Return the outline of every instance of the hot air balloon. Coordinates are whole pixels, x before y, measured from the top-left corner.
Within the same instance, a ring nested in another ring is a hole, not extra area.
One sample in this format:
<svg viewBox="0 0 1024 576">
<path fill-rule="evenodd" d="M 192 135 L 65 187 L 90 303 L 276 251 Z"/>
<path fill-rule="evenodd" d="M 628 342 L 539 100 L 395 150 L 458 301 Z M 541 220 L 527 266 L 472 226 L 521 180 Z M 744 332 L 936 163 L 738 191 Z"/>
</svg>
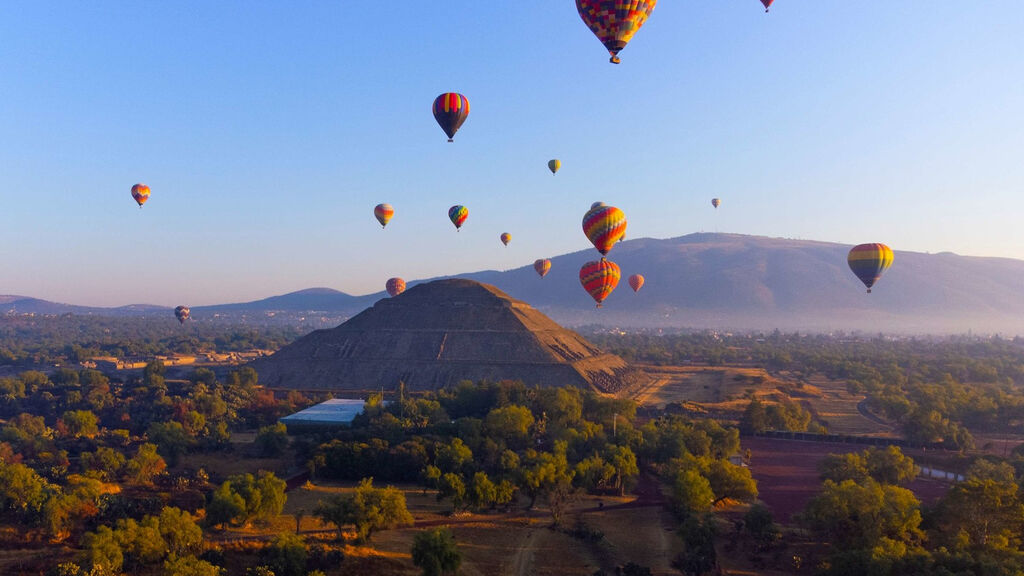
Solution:
<svg viewBox="0 0 1024 576">
<path fill-rule="evenodd" d="M 768 11 L 769 13 L 769 9 L 772 4 L 774 0 L 760 0 L 763 5 L 764 5 L 766 14 Z"/>
<path fill-rule="evenodd" d="M 465 206 L 459 205 L 455 205 L 450 208 L 448 212 L 449 218 L 459 231 L 468 216 L 468 210 Z"/>
<path fill-rule="evenodd" d="M 624 237 L 627 225 L 626 217 L 622 211 L 612 206 L 597 206 L 588 211 L 583 217 L 583 231 L 601 254 L 606 255 L 618 241 Z"/>
<path fill-rule="evenodd" d="M 557 173 L 561 166 L 561 161 L 557 159 L 549 160 L 548 165 L 549 170 L 551 171 L 553 175 Z"/>
<path fill-rule="evenodd" d="M 628 280 L 629 284 L 635 293 L 639 291 L 644 284 L 645 280 L 644 276 L 639 274 L 632 274 Z"/>
<path fill-rule="evenodd" d="M 453 138 L 455 134 L 466 120 L 470 109 L 468 99 L 464 96 L 457 93 L 450 92 L 442 94 L 436 98 L 433 104 L 433 114 L 437 122 L 448 137 L 448 142 L 453 142 Z"/>
<path fill-rule="evenodd" d="M 511 234 L 510 234 L 506 232 L 500 235 L 500 239 L 502 243 L 506 246 L 508 245 L 511 240 Z"/>
<path fill-rule="evenodd" d="M 374 209 L 374 216 L 382 226 L 382 228 L 386 226 L 394 214 L 394 208 L 389 204 L 383 203 L 377 205 Z"/>
<path fill-rule="evenodd" d="M 867 292 L 871 294 L 871 289 L 881 276 L 892 264 L 894 257 L 892 250 L 886 245 L 879 243 L 859 244 L 852 248 L 848 255 L 848 264 L 852 271 L 867 287 Z"/>
<path fill-rule="evenodd" d="M 190 318 L 190 311 L 189 307 L 185 306 L 178 306 L 174 309 L 174 313 L 179 322 L 182 324 Z"/>
<path fill-rule="evenodd" d="M 539 259 L 534 262 L 534 268 L 541 278 L 547 275 L 551 268 L 552 264 L 550 259 Z"/>
<path fill-rule="evenodd" d="M 592 210 L 596 208 L 603 207 L 607 206 L 604 202 L 599 201 L 592 203 L 592 204 L 590 208 Z"/>
<path fill-rule="evenodd" d="M 397 277 L 392 277 L 386 283 L 386 292 L 392 297 L 398 296 L 406 290 L 406 282 L 401 278 Z"/>
<path fill-rule="evenodd" d="M 617 55 L 626 45 L 643 25 L 657 4 L 657 0 L 576 0 L 577 9 L 584 22 L 604 45 L 611 55 L 610 62 L 618 64 L 620 61 Z"/>
<path fill-rule="evenodd" d="M 716 209 L 720 206 L 721 202 L 722 201 L 718 198 L 713 198 L 711 201 L 712 206 Z"/>
<path fill-rule="evenodd" d="M 602 303 L 612 292 L 616 287 L 621 276 L 620 267 L 616 264 L 602 257 L 602 260 L 588 262 L 581 268 L 579 273 L 580 281 L 584 288 L 596 302 L 598 308 L 602 308 Z"/>
<path fill-rule="evenodd" d="M 141 208 L 148 199 L 150 195 L 150 188 L 144 184 L 139 183 L 132 186 L 131 193 L 133 198 Z"/>
</svg>

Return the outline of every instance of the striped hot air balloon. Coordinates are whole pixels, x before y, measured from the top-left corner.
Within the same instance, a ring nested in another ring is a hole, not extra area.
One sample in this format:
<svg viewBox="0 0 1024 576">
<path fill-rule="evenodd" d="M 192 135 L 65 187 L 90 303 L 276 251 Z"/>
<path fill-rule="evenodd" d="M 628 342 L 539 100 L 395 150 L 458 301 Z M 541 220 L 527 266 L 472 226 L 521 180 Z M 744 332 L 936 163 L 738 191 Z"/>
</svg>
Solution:
<svg viewBox="0 0 1024 576">
<path fill-rule="evenodd" d="M 467 98 L 461 94 L 451 92 L 442 94 L 435 99 L 432 109 L 436 121 L 448 137 L 448 142 L 453 142 L 453 137 L 468 117 L 470 106 Z"/>
<path fill-rule="evenodd" d="M 721 200 L 718 198 L 713 198 L 711 201 L 712 206 L 716 209 L 721 205 Z"/>
<path fill-rule="evenodd" d="M 557 173 L 561 166 L 561 161 L 558 159 L 549 160 L 548 165 L 549 170 L 551 171 L 553 175 Z"/>
<path fill-rule="evenodd" d="M 402 278 L 394 277 L 386 281 L 386 292 L 392 297 L 398 296 L 406 290 L 406 283 Z"/>
<path fill-rule="evenodd" d="M 579 14 L 585 23 L 603 44 L 611 55 L 610 62 L 619 64 L 618 54 L 627 44 L 646 21 L 657 4 L 657 0 L 575 0 Z"/>
<path fill-rule="evenodd" d="M 602 255 L 606 255 L 625 235 L 627 223 L 624 213 L 618 208 L 601 204 L 591 208 L 584 216 L 582 224 L 584 233 Z"/>
<path fill-rule="evenodd" d="M 867 288 L 867 292 L 871 294 L 871 289 L 881 276 L 893 264 L 894 256 L 892 250 L 884 244 L 878 243 L 859 244 L 852 248 L 848 255 L 848 264 L 852 271 L 864 284 Z"/>
<path fill-rule="evenodd" d="M 603 302 L 612 292 L 616 288 L 621 276 L 620 266 L 602 257 L 602 260 L 588 262 L 581 268 L 579 273 L 580 281 L 585 290 L 590 294 L 597 304 L 597 308 L 601 308 Z"/>
<path fill-rule="evenodd" d="M 629 277 L 628 281 L 630 286 L 635 293 L 641 289 L 645 282 L 645 276 L 638 274 L 634 274 Z"/>
<path fill-rule="evenodd" d="M 765 12 L 768 13 L 769 9 L 772 4 L 774 0 L 760 0 L 762 4 L 763 4 L 765 8 Z"/>
<path fill-rule="evenodd" d="M 374 215 L 382 227 L 385 227 L 394 215 L 394 208 L 389 204 L 383 203 L 377 205 L 374 209 Z"/>
<path fill-rule="evenodd" d="M 552 264 L 550 259 L 539 259 L 534 262 L 534 268 L 541 278 L 547 275 L 551 268 Z"/>
<path fill-rule="evenodd" d="M 448 212 L 449 219 L 459 231 L 468 217 L 468 210 L 465 206 L 459 205 L 455 205 L 450 208 Z"/>
<path fill-rule="evenodd" d="M 137 203 L 140 209 L 149 198 L 150 194 L 150 188 L 144 184 L 139 183 L 132 186 L 131 193 L 132 197 Z"/>
<path fill-rule="evenodd" d="M 190 308 L 182 305 L 183 306 L 177 306 L 174 310 L 175 316 L 181 324 L 185 324 L 183 323 L 190 318 Z"/>
<path fill-rule="evenodd" d="M 507 247 L 511 240 L 511 234 L 507 232 L 500 234 L 500 239 L 503 244 Z"/>
</svg>

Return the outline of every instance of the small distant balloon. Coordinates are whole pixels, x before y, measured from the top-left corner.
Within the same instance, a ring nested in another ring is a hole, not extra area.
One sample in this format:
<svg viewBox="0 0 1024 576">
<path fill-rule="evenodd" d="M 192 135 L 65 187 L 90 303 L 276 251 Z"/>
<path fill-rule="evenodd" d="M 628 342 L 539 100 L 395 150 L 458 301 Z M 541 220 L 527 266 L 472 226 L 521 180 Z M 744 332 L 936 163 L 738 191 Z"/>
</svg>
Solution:
<svg viewBox="0 0 1024 576">
<path fill-rule="evenodd" d="M 468 99 L 460 93 L 449 92 L 442 94 L 435 99 L 432 109 L 436 121 L 448 137 L 448 142 L 452 142 L 455 134 L 467 119 L 470 109 Z"/>
<path fill-rule="evenodd" d="M 859 244 L 852 248 L 848 255 L 848 264 L 853 272 L 867 288 L 869 294 L 873 286 L 893 263 L 894 257 L 892 250 L 884 244 L 878 243 Z"/>
<path fill-rule="evenodd" d="M 190 318 L 190 308 L 182 305 L 183 306 L 177 306 L 174 310 L 175 316 L 181 324 L 185 324 L 183 323 Z"/>
<path fill-rule="evenodd" d="M 593 207 L 584 215 L 582 226 L 584 233 L 602 255 L 606 255 L 625 235 L 627 223 L 624 213 L 616 207 L 604 205 Z"/>
<path fill-rule="evenodd" d="M 385 227 L 394 215 L 394 208 L 389 204 L 383 203 L 377 205 L 374 209 L 374 215 L 382 227 Z"/>
<path fill-rule="evenodd" d="M 622 274 L 618 265 L 602 257 L 602 260 L 587 262 L 580 270 L 579 277 L 582 285 L 595 301 L 598 308 L 602 308 L 602 303 L 612 292 L 616 287 Z"/>
<path fill-rule="evenodd" d="M 548 165 L 549 170 L 551 171 L 553 175 L 557 173 L 561 166 L 561 161 L 557 159 L 549 160 Z"/>
<path fill-rule="evenodd" d="M 628 281 L 630 286 L 635 293 L 641 289 L 645 282 L 645 276 L 638 274 L 634 274 L 629 277 Z"/>
<path fill-rule="evenodd" d="M 500 235 L 500 239 L 502 243 L 506 246 L 510 243 L 511 239 L 511 234 L 510 234 L 506 232 Z"/>
<path fill-rule="evenodd" d="M 133 198 L 137 203 L 140 208 L 144 205 L 149 198 L 150 194 L 150 188 L 144 184 L 139 183 L 134 185 L 131 190 L 131 194 Z"/>
<path fill-rule="evenodd" d="M 768 13 L 769 9 L 772 4 L 774 0 L 760 0 L 763 5 L 765 8 L 765 12 Z"/>
<path fill-rule="evenodd" d="M 550 259 L 539 259 L 534 262 L 534 268 L 541 278 L 547 275 L 551 268 L 552 267 L 552 263 Z"/>
<path fill-rule="evenodd" d="M 402 278 L 394 277 L 386 281 L 386 290 L 390 297 L 398 296 L 406 290 L 406 283 Z"/>
<path fill-rule="evenodd" d="M 448 212 L 449 219 L 459 231 L 468 217 L 468 210 L 465 206 L 459 205 L 455 205 L 450 208 Z"/>
<path fill-rule="evenodd" d="M 575 0 L 580 17 L 611 54 L 610 62 L 619 64 L 618 54 L 627 44 L 646 21 L 657 4 L 657 0 Z"/>
<path fill-rule="evenodd" d="M 721 200 L 718 198 L 713 198 L 711 201 L 712 206 L 716 209 L 721 205 Z"/>
</svg>

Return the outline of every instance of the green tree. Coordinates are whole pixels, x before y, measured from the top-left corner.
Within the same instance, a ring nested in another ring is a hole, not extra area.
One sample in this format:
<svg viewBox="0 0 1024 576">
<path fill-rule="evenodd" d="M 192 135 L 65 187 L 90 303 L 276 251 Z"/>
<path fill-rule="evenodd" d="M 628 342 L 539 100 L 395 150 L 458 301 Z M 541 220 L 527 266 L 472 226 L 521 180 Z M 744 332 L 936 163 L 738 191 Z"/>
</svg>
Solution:
<svg viewBox="0 0 1024 576">
<path fill-rule="evenodd" d="M 168 506 L 162 509 L 159 518 L 159 532 L 171 554 L 181 556 L 201 552 L 203 537 L 202 530 L 188 512 L 175 507 Z"/>
<path fill-rule="evenodd" d="M 149 443 L 141 445 L 137 450 L 136 453 L 125 465 L 125 472 L 130 481 L 140 484 L 147 484 L 151 483 L 153 478 L 165 470 L 166 464 L 163 458 L 158 454 L 156 445 Z"/>
<path fill-rule="evenodd" d="M 611 466 L 614 471 L 613 482 L 613 487 L 618 490 L 619 494 L 623 495 L 627 489 L 631 489 L 634 482 L 639 473 L 639 470 L 636 457 L 633 451 L 627 446 L 609 445 L 605 452 L 605 459 Z"/>
<path fill-rule="evenodd" d="M 1024 542 L 1024 500 L 1019 487 L 1015 483 L 990 479 L 970 478 L 954 485 L 940 502 L 938 508 L 938 529 L 942 540 L 954 549 L 980 551 L 1002 551 L 1019 550 Z"/>
<path fill-rule="evenodd" d="M 178 422 L 172 421 L 168 422 L 152 422 L 147 431 L 147 436 L 151 442 L 155 443 L 160 454 L 171 466 L 175 466 L 182 455 L 187 452 L 192 443 L 192 439 L 187 432 L 182 424 Z"/>
<path fill-rule="evenodd" d="M 530 428 L 534 425 L 534 418 L 528 407 L 516 405 L 509 405 L 491 410 L 484 419 L 485 432 L 492 438 L 500 438 L 509 446 L 516 448 L 524 447 L 529 439 Z"/>
<path fill-rule="evenodd" d="M 255 445 L 261 457 L 276 457 L 281 455 L 288 446 L 288 438 L 286 425 L 280 422 L 260 428 L 255 439 Z"/>
<path fill-rule="evenodd" d="M 465 501 L 466 491 L 465 483 L 460 475 L 449 472 L 441 476 L 438 483 L 438 493 L 437 498 L 439 501 L 446 498 L 452 500 L 453 511 L 456 511 L 462 507 Z"/>
<path fill-rule="evenodd" d="M 497 493 L 497 489 L 495 485 L 489 478 L 486 473 L 481 471 L 474 474 L 468 490 L 471 504 L 478 509 L 488 509 L 496 503 Z"/>
<path fill-rule="evenodd" d="M 215 490 L 206 508 L 206 522 L 211 526 L 218 526 L 222 527 L 245 518 L 246 503 L 243 497 L 232 489 L 230 483 L 226 482 Z"/>
<path fill-rule="evenodd" d="M 887 541 L 907 544 L 920 541 L 923 535 L 919 527 L 922 520 L 918 501 L 910 491 L 896 486 L 882 485 L 870 479 L 861 484 L 848 480 L 838 483 L 826 479 L 821 493 L 809 502 L 801 517 L 801 522 L 825 540 L 840 548 L 857 549 L 869 549 L 883 544 Z"/>
<path fill-rule="evenodd" d="M 679 532 L 684 544 L 684 550 L 674 563 L 675 566 L 688 576 L 701 576 L 713 570 L 717 563 L 717 555 L 714 544 L 715 536 L 714 520 L 710 518 L 702 518 L 692 515 L 683 522 Z"/>
<path fill-rule="evenodd" d="M 448 528 L 440 527 L 422 531 L 415 535 L 411 553 L 414 565 L 421 568 L 423 576 L 442 576 L 446 574 L 456 574 L 461 563 L 461 553 L 458 549 L 454 536 Z"/>
<path fill-rule="evenodd" d="M 194 556 L 176 556 L 172 555 L 164 562 L 163 569 L 163 576 L 223 576 L 224 570 L 204 560 L 199 559 Z"/>
<path fill-rule="evenodd" d="M 774 522 L 771 511 L 761 503 L 756 503 L 745 513 L 743 525 L 744 529 L 758 544 L 761 548 L 765 548 L 776 542 L 781 536 L 778 526 Z"/>
<path fill-rule="evenodd" d="M 108 570 L 115 574 L 120 572 L 124 561 L 124 554 L 117 534 L 109 526 L 99 526 L 95 532 L 86 533 L 83 537 L 81 544 L 84 551 L 83 556 L 86 563 L 93 569 L 99 568 Z"/>
<path fill-rule="evenodd" d="M 353 494 L 336 496 L 326 503 L 321 502 L 314 512 L 315 516 L 326 522 L 334 525 L 339 532 L 339 536 L 343 538 L 343 528 L 348 525 L 355 525 L 358 541 L 370 541 L 373 531 L 391 529 L 399 526 L 413 524 L 413 518 L 407 509 L 405 496 L 403 492 L 391 486 L 384 488 L 374 488 L 372 478 L 362 480 Z"/>
<path fill-rule="evenodd" d="M 728 498 L 744 502 L 751 502 L 757 498 L 758 494 L 756 483 L 752 477 L 749 468 L 734 465 L 724 460 L 713 460 L 708 467 L 707 478 L 714 493 L 716 503 Z"/>
<path fill-rule="evenodd" d="M 754 397 L 748 404 L 740 420 L 739 426 L 741 431 L 746 434 L 760 434 L 768 430 L 769 423 L 766 410 L 764 404 Z"/>
<path fill-rule="evenodd" d="M 119 451 L 105 446 L 101 446 L 94 452 L 85 452 L 81 454 L 81 464 L 84 469 L 98 472 L 102 478 L 108 481 L 113 481 L 117 479 L 126 462 L 124 455 Z"/>
<path fill-rule="evenodd" d="M 275 538 L 265 552 L 265 562 L 274 572 L 275 576 L 305 576 L 308 557 L 308 551 L 304 540 L 298 535 L 286 532 L 279 535 Z"/>
<path fill-rule="evenodd" d="M 904 454 L 898 446 L 890 446 L 884 449 L 870 448 L 864 452 L 864 458 L 870 475 L 878 482 L 884 484 L 899 485 L 907 483 L 915 479 L 920 471 L 912 459 Z"/>
<path fill-rule="evenodd" d="M 473 454 L 469 447 L 466 446 L 460 438 L 453 438 L 449 443 L 438 445 L 435 464 L 442 472 L 455 473 L 460 473 L 473 461 Z"/>
<path fill-rule="evenodd" d="M 688 516 L 694 514 L 701 514 L 710 510 L 715 498 L 710 483 L 697 469 L 692 468 L 678 471 L 672 486 L 672 500 L 676 509 L 681 516 Z"/>
<path fill-rule="evenodd" d="M 93 438 L 98 435 L 99 431 L 98 426 L 98 418 L 91 411 L 85 410 L 66 411 L 62 416 L 60 422 L 65 431 L 65 435 L 74 438 Z"/>
</svg>

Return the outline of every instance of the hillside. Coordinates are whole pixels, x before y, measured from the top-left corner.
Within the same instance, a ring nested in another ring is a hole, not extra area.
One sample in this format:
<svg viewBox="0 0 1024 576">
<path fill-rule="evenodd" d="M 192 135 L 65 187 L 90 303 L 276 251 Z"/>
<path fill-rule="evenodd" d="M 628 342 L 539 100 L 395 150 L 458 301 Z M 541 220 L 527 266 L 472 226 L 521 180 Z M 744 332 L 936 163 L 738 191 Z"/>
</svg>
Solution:
<svg viewBox="0 0 1024 576">
<path fill-rule="evenodd" d="M 611 326 L 833 331 L 854 330 L 905 333 L 959 333 L 963 332 L 1024 334 L 1024 260 L 895 251 L 895 263 L 869 296 L 846 266 L 848 245 L 743 235 L 702 233 L 667 239 L 638 239 L 621 242 L 608 256 L 622 268 L 623 281 L 601 310 L 595 310 L 592 301 L 579 285 L 578 272 L 583 263 L 599 256 L 591 249 L 554 257 L 552 271 L 541 280 L 529 265 L 506 271 L 481 271 L 456 276 L 494 285 L 516 299 L 524 300 L 562 324 Z M 357 297 L 328 288 L 315 288 L 247 303 L 193 307 L 193 317 L 198 320 L 216 314 L 263 315 L 269 312 L 315 312 L 341 319 L 355 315 L 385 296 L 383 292 Z M 11 312 L 112 314 L 168 313 L 160 307 L 85 308 L 17 297 L 0 297 L 0 313 Z M 635 295 L 624 280 L 634 272 L 646 276 L 646 286 Z"/>
</svg>

